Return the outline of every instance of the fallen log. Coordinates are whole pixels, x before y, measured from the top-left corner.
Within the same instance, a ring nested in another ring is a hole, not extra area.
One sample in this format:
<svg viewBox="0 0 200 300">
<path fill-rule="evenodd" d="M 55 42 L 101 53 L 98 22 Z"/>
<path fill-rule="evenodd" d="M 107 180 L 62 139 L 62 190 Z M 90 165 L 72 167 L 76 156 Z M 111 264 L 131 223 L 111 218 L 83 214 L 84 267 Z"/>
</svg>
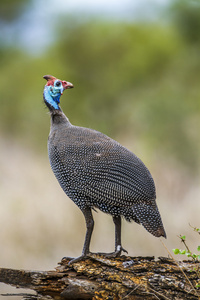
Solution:
<svg viewBox="0 0 200 300">
<path fill-rule="evenodd" d="M 149 300 L 156 299 L 186 299 L 195 300 L 200 299 L 200 293 L 196 287 L 199 282 L 199 263 L 191 261 L 183 261 L 177 262 L 169 258 L 160 257 L 156 261 L 154 257 L 132 257 L 122 256 L 118 258 L 106 258 L 99 255 L 92 255 L 90 258 L 77 262 L 72 265 L 68 266 L 69 258 L 63 259 L 54 270 L 48 271 L 30 271 L 0 268 L 0 282 L 8 284 L 17 287 L 34 290 L 37 294 L 30 296 L 23 295 L 23 299 L 47 299 L 45 298 L 58 300 L 69 299 L 90 299 L 97 300 L 102 299 L 115 300 L 130 299 L 138 300 L 145 299 Z"/>
</svg>

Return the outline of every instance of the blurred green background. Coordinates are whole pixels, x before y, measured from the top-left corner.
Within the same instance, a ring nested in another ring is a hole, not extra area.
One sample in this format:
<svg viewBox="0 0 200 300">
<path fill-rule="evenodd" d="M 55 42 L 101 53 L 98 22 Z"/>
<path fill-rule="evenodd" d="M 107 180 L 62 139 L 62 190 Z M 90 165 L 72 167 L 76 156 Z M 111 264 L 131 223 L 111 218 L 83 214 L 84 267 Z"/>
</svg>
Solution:
<svg viewBox="0 0 200 300">
<path fill-rule="evenodd" d="M 168 236 L 166 244 L 169 249 L 181 246 L 177 234 L 188 234 L 188 240 L 196 247 L 196 238 L 191 231 L 188 223 L 199 228 L 200 194 L 199 182 L 200 166 L 200 83 L 200 2 L 196 0 L 152 1 L 111 1 L 109 5 L 104 1 L 94 3 L 90 1 L 75 1 L 74 7 L 69 1 L 36 1 L 13 0 L 0 2 L 0 172 L 0 235 L 1 245 L 0 266 L 40 269 L 53 268 L 63 256 L 76 256 L 81 253 L 85 230 L 84 220 L 80 211 L 63 193 L 51 172 L 48 160 L 46 146 L 49 129 L 49 115 L 44 107 L 42 95 L 45 82 L 41 76 L 49 74 L 74 83 L 75 89 L 65 92 L 61 100 L 61 107 L 73 124 L 92 128 L 101 131 L 117 140 L 141 158 L 150 170 L 155 180 L 157 191 L 157 201 Z M 130 255 L 168 255 L 159 240 L 147 233 L 141 226 L 123 222 L 123 245 Z M 99 212 L 95 217 L 96 225 L 91 245 L 93 251 L 112 251 L 114 246 L 114 230 L 111 218 Z"/>
</svg>

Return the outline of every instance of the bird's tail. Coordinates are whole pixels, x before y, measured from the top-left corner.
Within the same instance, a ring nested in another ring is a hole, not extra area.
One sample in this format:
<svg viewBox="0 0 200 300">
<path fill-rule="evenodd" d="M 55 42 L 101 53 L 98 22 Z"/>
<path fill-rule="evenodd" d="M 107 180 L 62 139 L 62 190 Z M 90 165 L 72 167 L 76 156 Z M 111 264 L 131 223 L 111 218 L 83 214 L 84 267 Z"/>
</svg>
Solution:
<svg viewBox="0 0 200 300">
<path fill-rule="evenodd" d="M 166 238 L 166 234 L 165 231 L 161 218 L 159 211 L 156 205 L 156 204 L 153 206 L 143 203 L 141 204 L 135 204 L 133 207 L 134 215 L 136 215 L 141 224 L 145 227 L 145 229 L 153 235 L 157 237 L 158 237 L 162 236 Z"/>
</svg>

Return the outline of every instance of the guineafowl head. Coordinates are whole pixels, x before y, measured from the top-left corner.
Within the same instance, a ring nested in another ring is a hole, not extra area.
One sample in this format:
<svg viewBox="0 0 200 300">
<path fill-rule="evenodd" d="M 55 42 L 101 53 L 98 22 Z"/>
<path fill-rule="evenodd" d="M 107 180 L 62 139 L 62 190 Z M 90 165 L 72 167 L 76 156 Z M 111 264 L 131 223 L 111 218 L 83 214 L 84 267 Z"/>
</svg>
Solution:
<svg viewBox="0 0 200 300">
<path fill-rule="evenodd" d="M 46 75 L 42 77 L 47 80 L 47 84 L 45 86 L 43 95 L 45 104 L 47 105 L 50 110 L 58 110 L 60 109 L 59 105 L 60 101 L 60 97 L 63 93 L 65 89 L 73 88 L 73 84 L 69 82 L 58 79 L 50 75 Z"/>
</svg>

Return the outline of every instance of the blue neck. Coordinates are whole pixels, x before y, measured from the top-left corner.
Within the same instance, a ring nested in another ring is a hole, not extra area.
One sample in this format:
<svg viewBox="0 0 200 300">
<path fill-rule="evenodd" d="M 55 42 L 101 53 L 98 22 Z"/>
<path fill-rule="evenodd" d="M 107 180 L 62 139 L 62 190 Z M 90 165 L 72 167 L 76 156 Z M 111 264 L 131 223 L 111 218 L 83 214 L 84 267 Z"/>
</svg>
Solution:
<svg viewBox="0 0 200 300">
<path fill-rule="evenodd" d="M 45 86 L 43 95 L 44 97 L 44 99 L 48 107 L 50 108 L 50 107 L 56 110 L 60 110 L 60 108 L 58 104 L 60 103 L 60 100 L 61 94 L 62 93 L 58 92 L 55 94 L 51 92 L 50 87 L 51 86 Z"/>
</svg>

